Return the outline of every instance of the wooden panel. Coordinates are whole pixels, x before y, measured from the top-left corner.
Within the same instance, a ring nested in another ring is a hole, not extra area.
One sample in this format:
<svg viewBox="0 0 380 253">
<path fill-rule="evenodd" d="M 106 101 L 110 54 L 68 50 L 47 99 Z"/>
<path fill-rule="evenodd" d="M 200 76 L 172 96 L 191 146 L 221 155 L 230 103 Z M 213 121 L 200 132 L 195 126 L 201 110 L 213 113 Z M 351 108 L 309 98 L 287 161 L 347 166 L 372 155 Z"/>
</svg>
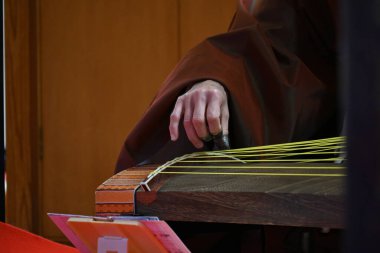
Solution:
<svg viewBox="0 0 380 253">
<path fill-rule="evenodd" d="M 164 79 L 183 53 L 207 36 L 225 31 L 234 11 L 235 0 L 206 0 L 153 0 L 149 1 L 101 0 L 97 1 L 89 0 L 72 1 L 68 0 L 10 0 L 5 3 L 6 13 L 7 117 L 8 221 L 15 225 L 37 232 L 50 238 L 63 239 L 46 216 L 46 212 L 63 212 L 89 214 L 94 213 L 94 189 L 113 173 L 113 167 L 120 148 L 125 137 L 139 119 Z M 217 3 L 219 8 L 209 8 Z"/>
<path fill-rule="evenodd" d="M 180 0 L 180 26 L 179 30 L 180 42 L 180 53 L 182 57 L 187 51 L 206 38 L 215 34 L 226 32 L 232 19 L 234 13 L 236 9 L 237 0 Z"/>
<path fill-rule="evenodd" d="M 318 169 L 322 164 L 292 164 L 293 169 L 283 169 L 290 164 L 260 164 L 259 168 L 245 168 L 242 164 L 240 169 L 233 169 L 234 173 L 244 172 L 257 173 L 258 175 L 245 176 L 233 175 L 165 175 L 157 178 L 151 185 L 152 191 L 148 192 L 140 191 L 136 193 L 136 213 L 142 215 L 152 215 L 157 216 L 164 220 L 181 221 L 212 222 L 293 226 L 316 227 L 343 228 L 344 218 L 344 176 L 336 176 L 344 172 L 341 167 L 333 164 L 327 165 L 329 169 Z M 208 168 L 207 173 L 231 173 L 231 169 L 216 169 Z M 186 171 L 199 172 L 205 172 L 205 169 L 186 169 Z M 262 167 L 268 165 L 268 170 Z M 179 169 L 165 169 L 169 171 Z M 319 174 L 323 176 L 314 175 Z"/>
<path fill-rule="evenodd" d="M 345 195 L 344 186 L 346 170 L 342 165 L 331 163 L 258 163 L 249 164 L 225 163 L 211 163 L 208 167 L 203 163 L 183 163 L 179 162 L 168 167 L 161 173 L 147 181 L 143 180 L 157 165 L 149 165 L 128 169 L 115 175 L 98 187 L 97 192 L 103 195 L 96 198 L 97 215 L 112 215 L 133 214 L 134 210 L 138 215 L 157 216 L 162 220 L 177 221 L 233 223 L 290 226 L 343 228 L 344 224 L 345 210 L 344 205 Z M 142 187 L 138 188 L 139 183 L 143 182 Z"/>
<path fill-rule="evenodd" d="M 35 8 L 34 1 L 24 0 L 10 0 L 5 2 L 6 74 L 6 108 L 7 150 L 6 165 L 8 186 L 6 218 L 7 222 L 19 227 L 32 231 L 36 230 L 35 218 L 38 205 L 38 181 L 36 181 L 38 151 L 37 138 L 37 103 L 35 75 L 36 71 L 35 64 Z"/>
<path fill-rule="evenodd" d="M 40 0 L 40 54 L 42 97 L 42 117 L 44 137 L 43 180 L 43 206 L 42 217 L 47 212 L 59 212 L 81 214 L 94 214 L 94 192 L 97 186 L 112 174 L 115 162 L 124 139 L 146 108 L 164 79 L 178 59 L 177 40 L 177 0 L 153 0 L 147 1 L 103 0 L 99 1 L 87 0 L 76 1 L 50 0 Z M 60 235 L 51 222 L 44 218 L 42 234 L 47 237 L 57 239 Z"/>
</svg>

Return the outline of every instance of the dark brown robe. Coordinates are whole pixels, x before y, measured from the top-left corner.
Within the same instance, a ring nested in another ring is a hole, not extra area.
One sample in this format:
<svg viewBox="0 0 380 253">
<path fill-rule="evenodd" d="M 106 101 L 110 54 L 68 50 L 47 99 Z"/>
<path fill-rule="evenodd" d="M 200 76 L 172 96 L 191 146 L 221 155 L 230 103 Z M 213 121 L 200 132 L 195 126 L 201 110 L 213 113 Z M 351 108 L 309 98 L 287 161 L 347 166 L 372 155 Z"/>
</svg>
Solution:
<svg viewBox="0 0 380 253">
<path fill-rule="evenodd" d="M 181 125 L 179 141 L 170 142 L 169 129 L 169 117 L 177 98 L 196 82 L 208 79 L 219 81 L 228 91 L 230 116 L 229 131 L 232 148 L 271 144 L 335 136 L 339 133 L 339 125 L 337 121 L 337 61 L 335 23 L 336 15 L 334 6 L 336 2 L 329 0 L 262 0 L 250 1 L 239 1 L 237 10 L 228 32 L 208 38 L 193 49 L 181 60 L 166 80 L 143 117 L 129 135 L 126 140 L 117 163 L 116 172 L 138 164 L 150 162 L 164 162 L 176 156 L 195 151 Z"/>
</svg>

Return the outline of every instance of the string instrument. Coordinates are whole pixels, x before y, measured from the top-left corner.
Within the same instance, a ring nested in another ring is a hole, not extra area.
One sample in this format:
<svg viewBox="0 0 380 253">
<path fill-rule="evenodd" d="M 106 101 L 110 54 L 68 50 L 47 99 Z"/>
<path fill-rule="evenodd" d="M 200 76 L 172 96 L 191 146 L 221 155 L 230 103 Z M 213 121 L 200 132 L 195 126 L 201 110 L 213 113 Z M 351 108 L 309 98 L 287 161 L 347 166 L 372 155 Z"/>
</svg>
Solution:
<svg viewBox="0 0 380 253">
<path fill-rule="evenodd" d="M 130 168 L 115 175 L 99 186 L 96 191 L 96 215 L 154 215 L 164 220 L 175 221 L 193 221 L 293 226 L 339 228 L 343 228 L 344 208 L 344 191 L 345 169 L 343 161 L 344 136 L 325 139 L 272 145 L 210 152 L 200 152 L 184 155 L 162 165 L 152 165 Z"/>
</svg>

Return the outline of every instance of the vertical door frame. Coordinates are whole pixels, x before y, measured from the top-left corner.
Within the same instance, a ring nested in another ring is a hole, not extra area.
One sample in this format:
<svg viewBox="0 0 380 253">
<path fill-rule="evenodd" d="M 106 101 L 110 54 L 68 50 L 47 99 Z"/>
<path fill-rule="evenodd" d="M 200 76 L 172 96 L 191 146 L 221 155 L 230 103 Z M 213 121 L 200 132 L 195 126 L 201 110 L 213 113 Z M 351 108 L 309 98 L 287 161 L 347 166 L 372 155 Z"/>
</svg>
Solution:
<svg viewBox="0 0 380 253">
<path fill-rule="evenodd" d="M 5 43 L 6 101 L 7 157 L 6 164 L 8 187 L 6 199 L 7 217 L 6 222 L 39 234 L 40 226 L 39 212 L 41 204 L 39 196 L 41 191 L 39 184 L 41 143 L 39 123 L 39 116 L 38 67 L 38 28 L 37 24 L 38 18 L 38 0 L 5 0 L 4 8 L 5 16 Z"/>
</svg>

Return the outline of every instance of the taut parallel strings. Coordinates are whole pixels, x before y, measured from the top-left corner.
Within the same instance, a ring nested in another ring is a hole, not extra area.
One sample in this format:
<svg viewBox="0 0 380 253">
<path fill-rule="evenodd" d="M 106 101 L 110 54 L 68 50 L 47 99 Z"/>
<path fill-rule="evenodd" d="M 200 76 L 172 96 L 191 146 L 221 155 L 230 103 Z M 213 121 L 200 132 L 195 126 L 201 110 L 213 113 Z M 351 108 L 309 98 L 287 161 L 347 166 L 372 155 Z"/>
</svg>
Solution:
<svg viewBox="0 0 380 253">
<path fill-rule="evenodd" d="M 225 175 L 248 176 L 260 175 L 263 176 L 312 176 L 335 177 L 344 176 L 344 166 L 341 164 L 344 159 L 345 137 L 330 138 L 307 141 L 260 146 L 218 151 L 212 151 L 198 152 L 182 156 L 170 161 L 159 167 L 147 177 L 149 180 L 158 174 L 180 174 L 203 175 Z"/>
<path fill-rule="evenodd" d="M 185 171 L 187 172 L 177 171 L 170 172 L 168 171 L 163 171 L 159 173 L 162 174 L 176 174 L 197 175 L 223 175 L 244 176 L 296 176 L 317 177 L 340 177 L 345 176 L 345 174 L 339 173 L 326 174 L 318 173 L 313 174 L 299 173 L 270 173 L 262 172 L 258 173 L 252 172 L 245 172 L 247 173 L 241 172 L 230 173 L 218 172 L 199 172 Z"/>
</svg>

